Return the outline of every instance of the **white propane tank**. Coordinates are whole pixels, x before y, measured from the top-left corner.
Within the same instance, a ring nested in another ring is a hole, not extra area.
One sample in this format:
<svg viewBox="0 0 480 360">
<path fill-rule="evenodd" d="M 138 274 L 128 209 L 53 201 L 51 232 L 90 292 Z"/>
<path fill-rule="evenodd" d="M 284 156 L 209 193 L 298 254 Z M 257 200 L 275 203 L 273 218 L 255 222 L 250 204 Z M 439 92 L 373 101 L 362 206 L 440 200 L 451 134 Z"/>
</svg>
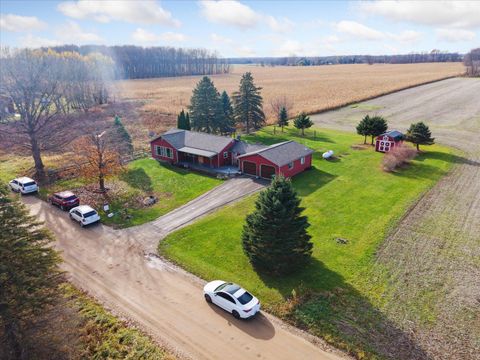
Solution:
<svg viewBox="0 0 480 360">
<path fill-rule="evenodd" d="M 334 152 L 331 150 L 328 151 L 323 153 L 322 156 L 324 159 L 328 159 L 333 156 Z"/>
</svg>

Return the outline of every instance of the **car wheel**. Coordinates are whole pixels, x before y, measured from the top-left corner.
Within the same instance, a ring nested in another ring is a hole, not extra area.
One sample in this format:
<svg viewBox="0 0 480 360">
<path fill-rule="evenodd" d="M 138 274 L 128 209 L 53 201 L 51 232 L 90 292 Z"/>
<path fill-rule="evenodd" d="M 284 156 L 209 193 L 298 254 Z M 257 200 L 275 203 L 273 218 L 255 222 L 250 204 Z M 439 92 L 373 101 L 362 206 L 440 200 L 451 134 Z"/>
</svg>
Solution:
<svg viewBox="0 0 480 360">
<path fill-rule="evenodd" d="M 84 225 L 82 222 L 79 222 L 80 225 L 83 229 Z"/>
<path fill-rule="evenodd" d="M 211 297 L 207 294 L 204 295 L 206 296 L 204 296 L 207 303 L 212 303 L 212 301 Z"/>
<path fill-rule="evenodd" d="M 62 211 L 65 211 L 65 208 L 62 204 L 60 207 Z"/>
<path fill-rule="evenodd" d="M 237 319 L 240 319 L 240 315 L 237 311 L 233 310 L 232 313 L 233 317 Z"/>
</svg>

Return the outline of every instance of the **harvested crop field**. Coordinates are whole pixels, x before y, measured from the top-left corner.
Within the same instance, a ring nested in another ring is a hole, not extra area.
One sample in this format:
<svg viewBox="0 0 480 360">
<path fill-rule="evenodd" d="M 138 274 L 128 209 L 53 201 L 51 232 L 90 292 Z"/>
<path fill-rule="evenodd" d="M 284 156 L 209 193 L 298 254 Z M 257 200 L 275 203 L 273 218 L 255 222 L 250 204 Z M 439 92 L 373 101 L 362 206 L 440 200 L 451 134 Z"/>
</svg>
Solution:
<svg viewBox="0 0 480 360">
<path fill-rule="evenodd" d="M 264 106 L 267 118 L 272 119 L 272 112 L 269 105 L 271 99 L 284 95 L 293 101 L 292 115 L 302 111 L 311 113 L 337 107 L 419 84 L 457 75 L 465 72 L 462 63 L 424 63 L 422 64 L 407 64 L 341 65 L 306 67 L 265 67 L 249 65 L 233 66 L 233 71 L 228 74 L 211 76 L 218 90 L 230 93 L 237 90 L 242 74 L 248 71 L 252 72 L 257 85 L 263 87 Z M 188 105 L 194 87 L 202 76 L 130 80 L 116 82 L 119 98 L 144 101 L 141 115 L 146 119 L 150 130 L 160 130 L 156 122 L 160 121 L 167 127 L 175 123 L 175 114 Z"/>
<path fill-rule="evenodd" d="M 412 121 L 426 121 L 437 141 L 463 150 L 463 155 L 457 157 L 453 171 L 443 179 L 416 204 L 387 239 L 377 253 L 376 265 L 372 272 L 372 277 L 385 277 L 390 285 L 384 291 L 382 311 L 397 326 L 411 335 L 431 359 L 477 359 L 480 352 L 480 142 L 480 79 L 456 78 L 406 90 L 335 111 L 312 116 L 312 120 L 321 126 L 352 130 L 358 121 L 367 113 L 377 113 L 386 117 L 391 127 L 405 132 Z"/>
</svg>

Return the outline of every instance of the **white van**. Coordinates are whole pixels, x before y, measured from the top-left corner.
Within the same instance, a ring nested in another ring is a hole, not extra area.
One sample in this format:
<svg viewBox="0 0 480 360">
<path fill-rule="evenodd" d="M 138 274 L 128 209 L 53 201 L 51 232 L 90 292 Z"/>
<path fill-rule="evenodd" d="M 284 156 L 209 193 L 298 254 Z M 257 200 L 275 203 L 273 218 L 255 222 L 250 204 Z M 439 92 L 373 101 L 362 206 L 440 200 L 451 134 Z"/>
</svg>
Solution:
<svg viewBox="0 0 480 360">
<path fill-rule="evenodd" d="M 31 193 L 38 192 L 39 188 L 37 183 L 32 179 L 28 177 L 21 177 L 11 180 L 9 183 L 10 188 L 15 192 L 19 192 L 22 194 L 26 194 Z"/>
</svg>

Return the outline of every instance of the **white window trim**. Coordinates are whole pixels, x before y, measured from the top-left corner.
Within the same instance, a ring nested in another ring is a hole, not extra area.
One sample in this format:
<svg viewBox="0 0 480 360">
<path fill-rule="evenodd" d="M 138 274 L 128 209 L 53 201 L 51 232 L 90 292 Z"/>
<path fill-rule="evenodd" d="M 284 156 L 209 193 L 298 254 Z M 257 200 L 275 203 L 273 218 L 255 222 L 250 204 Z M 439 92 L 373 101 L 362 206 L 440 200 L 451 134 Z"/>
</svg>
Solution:
<svg viewBox="0 0 480 360">
<path fill-rule="evenodd" d="M 172 159 L 174 154 L 172 149 L 167 147 L 156 145 L 156 155 L 159 156 Z M 169 157 L 168 152 L 170 152 L 170 156 Z"/>
<path fill-rule="evenodd" d="M 223 158 L 226 159 L 228 158 L 228 153 L 226 150 L 223 154 Z"/>
<path fill-rule="evenodd" d="M 294 162 L 290 162 L 289 164 L 288 162 L 288 169 L 290 170 L 294 168 Z"/>
<path fill-rule="evenodd" d="M 304 165 L 305 163 L 305 157 L 301 157 L 300 160 L 301 165 Z"/>
</svg>

